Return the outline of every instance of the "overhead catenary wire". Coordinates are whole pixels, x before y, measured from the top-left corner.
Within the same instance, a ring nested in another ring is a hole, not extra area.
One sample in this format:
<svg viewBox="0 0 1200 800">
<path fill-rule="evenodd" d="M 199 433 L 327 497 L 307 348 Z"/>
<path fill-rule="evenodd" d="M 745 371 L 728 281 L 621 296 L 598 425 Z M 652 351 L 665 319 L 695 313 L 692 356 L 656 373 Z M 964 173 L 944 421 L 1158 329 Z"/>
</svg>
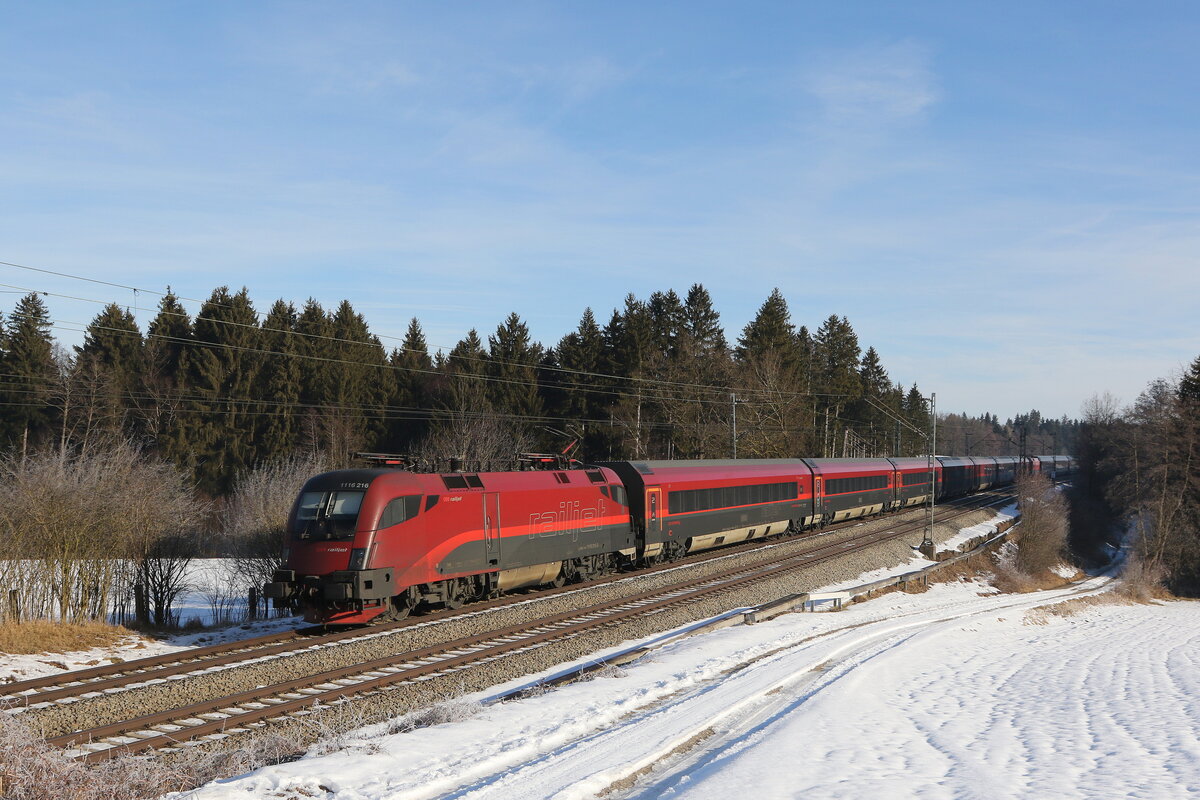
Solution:
<svg viewBox="0 0 1200 800">
<path fill-rule="evenodd" d="M 254 310 L 252 305 L 236 305 L 196 299 L 76 275 L 7 262 L 0 264 L 132 291 L 136 299 L 138 291 L 219 308 L 251 311 L 257 322 L 250 323 L 206 317 L 205 323 L 244 328 L 259 333 L 275 333 L 333 344 L 370 348 L 382 357 L 377 361 L 341 358 L 208 341 L 191 337 L 176 337 L 147 333 L 144 339 L 140 330 L 72 322 L 51 319 L 51 329 L 74 331 L 105 331 L 146 341 L 157 340 L 185 347 L 206 347 L 253 353 L 269 358 L 299 358 L 335 364 L 523 387 L 535 390 L 558 385 L 573 392 L 640 401 L 662 401 L 724 406 L 730 388 L 752 402 L 803 398 L 862 399 L 915 432 L 920 432 L 896 414 L 900 410 L 889 408 L 868 395 L 787 390 L 693 383 L 633 375 L 617 375 L 528 362 L 506 362 L 487 356 L 451 356 L 451 362 L 472 362 L 483 365 L 516 366 L 533 371 L 535 377 L 525 380 L 464 370 L 447 372 L 444 368 L 427 368 L 388 362 L 379 337 L 371 333 L 366 341 L 278 327 L 264 327 L 258 320 L 271 316 Z M 371 403 L 373 416 L 385 418 L 443 418 L 456 412 L 447 408 L 391 407 Z M 566 386 L 539 378 L 547 373 L 578 379 L 593 379 L 636 387 L 624 391 L 584 382 Z M 615 417 L 584 420 L 572 417 L 504 415 L 489 411 L 493 415 L 536 422 L 557 422 L 574 421 L 614 425 Z M 175 399 L 179 402 L 255 405 L 261 409 L 266 404 L 254 398 L 218 398 L 195 396 Z M 3 284 L 20 291 L 108 306 L 120 303 Z M 324 402 L 318 404 L 297 402 L 288 404 L 289 408 L 333 410 L 363 414 L 363 405 L 339 406 Z M 713 427 L 713 420 L 693 423 L 645 421 L 640 424 L 644 428 L 683 429 Z M 836 415 L 830 419 L 846 426 L 872 424 Z M 189 314 L 160 310 L 159 315 L 176 316 L 194 324 Z M 129 400 L 153 402 L 156 397 L 125 395 Z M 428 358 L 428 351 L 399 348 L 392 351 L 418 352 Z M 773 426 L 755 425 L 758 432 L 773 432 Z M 669 396 L 686 390 L 694 394 L 687 397 Z M 259 410 L 251 413 L 285 413 Z M 287 303 L 294 315 L 296 306 Z M 795 427 L 780 427 L 781 432 Z"/>
<path fill-rule="evenodd" d="M 447 374 L 435 368 L 422 368 L 384 362 L 375 363 L 301 353 L 292 353 L 193 338 L 173 337 L 160 334 L 146 334 L 144 338 L 173 342 L 187 346 L 218 347 L 231 350 L 321 361 L 331 363 L 434 375 Z M 493 362 L 488 359 L 465 359 L 485 364 L 494 363 L 514 365 L 536 371 L 548 371 L 646 385 L 648 390 L 662 389 L 687 389 L 713 393 L 713 398 L 688 398 L 689 401 L 724 405 L 729 386 L 685 383 L 633 376 L 622 376 L 584 372 L 533 364 L 506 362 Z M 797 398 L 849 398 L 853 396 L 839 393 L 801 392 L 752 387 L 734 387 L 734 391 L 744 394 Z M 75 332 L 98 330 L 142 338 L 142 332 L 91 323 L 85 324 L 72 321 L 50 320 L 51 329 Z M 536 380 L 526 381 L 471 372 L 453 373 L 460 377 L 468 377 L 487 382 L 505 383 L 532 388 L 544 386 L 544 382 Z M 645 397 L 639 393 L 581 385 L 571 387 L 576 391 L 630 398 Z M 223 320 L 207 320 L 260 332 L 297 333 L 271 328 L 264 328 Z M 340 343 L 374 347 L 379 347 L 373 343 L 300 333 L 298 334 Z M 20 317 L 19 313 L 9 317 Z"/>
<path fill-rule="evenodd" d="M 534 369 L 608 380 L 619 380 L 648 385 L 671 386 L 717 392 L 725 394 L 732 389 L 736 391 L 756 391 L 752 388 L 723 387 L 637 376 L 625 376 L 546 365 L 533 365 Z M 238 306 L 185 297 L 169 292 L 165 293 L 92 278 L 4 261 L 0 261 L 2 265 L 94 283 L 137 292 L 143 292 L 163 297 L 171 296 L 181 300 L 238 311 Z M 299 331 L 274 328 L 266 329 L 259 326 L 209 317 L 206 321 L 215 324 L 249 328 L 255 330 L 266 330 L 301 337 L 368 347 L 381 346 L 374 342 L 366 342 Z M 12 288 L 44 295 L 103 305 L 120 305 L 111 301 L 67 295 L 42 290 L 12 286 Z M 453 357 L 466 361 L 504 366 L 528 367 L 532 365 L 519 362 L 508 362 L 487 357 L 481 358 L 460 355 Z M 790 391 L 785 395 L 795 397 L 849 397 L 843 394 Z M 400 337 L 371 335 L 376 338 L 403 342 Z M 253 310 L 257 319 L 265 319 L 269 314 Z M 435 348 L 443 353 L 455 349 L 440 345 Z M 168 315 L 179 316 L 192 320 L 187 314 L 176 314 L 159 311 Z M 401 347 L 395 349 L 404 352 L 420 352 Z"/>
</svg>

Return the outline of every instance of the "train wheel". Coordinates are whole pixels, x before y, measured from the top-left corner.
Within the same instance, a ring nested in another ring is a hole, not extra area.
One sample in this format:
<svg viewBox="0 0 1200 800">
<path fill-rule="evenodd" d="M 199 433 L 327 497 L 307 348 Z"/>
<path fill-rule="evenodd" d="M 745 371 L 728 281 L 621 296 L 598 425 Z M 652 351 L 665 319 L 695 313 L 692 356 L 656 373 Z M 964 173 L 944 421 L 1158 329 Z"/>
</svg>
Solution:
<svg viewBox="0 0 1200 800">
<path fill-rule="evenodd" d="M 388 618 L 396 620 L 407 618 L 411 613 L 417 602 L 413 587 L 409 587 L 399 594 L 392 598 L 392 606 L 388 614 Z"/>
<path fill-rule="evenodd" d="M 586 579 L 586 566 L 582 559 L 570 559 L 563 562 L 560 570 L 560 574 L 565 584 L 574 584 Z"/>
<path fill-rule="evenodd" d="M 450 579 L 444 582 L 444 604 L 446 608 L 453 610 L 461 608 L 467 598 L 467 592 L 460 579 Z"/>
</svg>

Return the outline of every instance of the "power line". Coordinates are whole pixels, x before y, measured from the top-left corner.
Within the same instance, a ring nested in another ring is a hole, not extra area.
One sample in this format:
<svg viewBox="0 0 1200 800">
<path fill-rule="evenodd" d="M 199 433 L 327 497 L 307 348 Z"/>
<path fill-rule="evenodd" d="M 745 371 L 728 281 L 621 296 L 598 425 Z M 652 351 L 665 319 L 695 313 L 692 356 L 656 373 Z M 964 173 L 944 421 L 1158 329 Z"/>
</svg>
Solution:
<svg viewBox="0 0 1200 800">
<path fill-rule="evenodd" d="M 173 337 L 160 334 L 146 334 L 145 340 L 155 339 L 190 346 L 221 348 L 237 352 L 247 352 L 261 355 L 289 357 L 328 363 L 412 373 L 454 377 L 485 382 L 506 384 L 535 389 L 549 385 L 537 380 L 521 380 L 468 372 L 447 372 L 432 368 L 421 368 L 389 363 L 374 363 L 300 353 L 292 353 L 220 342 L 214 342 L 191 338 Z M 723 397 L 731 389 L 721 386 L 672 382 L 656 379 L 613 376 L 560 369 L 552 371 L 645 384 L 651 393 L 658 387 L 665 389 L 689 389 L 714 393 L 712 398 L 699 397 L 683 399 L 684 401 L 724 405 Z M 124 336 L 135 336 L 142 340 L 142 332 L 91 323 L 85 326 L 80 322 L 56 320 L 47 321 L 52 329 L 76 332 L 91 330 L 107 331 Z M 740 393 L 764 397 L 816 398 L 847 398 L 851 395 L 829 393 L 791 392 L 751 387 L 733 389 Z M 643 399 L 645 394 L 581 385 L 570 387 L 573 391 L 612 396 L 628 399 Z M 370 345 L 370 343 L 306 334 L 297 334 L 352 344 Z M 261 332 L 265 329 L 242 323 L 220 322 Z M 535 372 L 548 368 L 537 365 L 520 365 Z M 25 316 L 15 313 L 9 317 Z"/>
<path fill-rule="evenodd" d="M 599 379 L 625 381 L 650 385 L 671 386 L 727 394 L 731 387 L 713 387 L 699 384 L 633 376 L 625 376 L 559 367 L 500 361 L 490 358 L 454 356 L 462 360 L 504 366 L 513 366 Z M 201 300 L 76 275 L 18 264 L 12 262 L 0 261 L 2 265 L 110 286 L 137 292 L 144 292 L 164 297 L 171 296 L 177 299 L 238 311 L 238 306 Z M 266 329 L 259 326 L 212 318 L 205 320 L 217 324 L 248 328 L 259 331 L 266 330 L 302 337 L 361 346 L 375 346 L 375 343 L 276 328 Z M 120 305 L 111 302 L 4 284 L 0 284 L 18 290 L 82 302 L 106 305 Z M 791 397 L 848 397 L 848 395 L 831 393 L 789 392 Z M 404 342 L 400 337 L 372 335 L 377 338 Z M 159 311 L 171 316 L 180 316 L 191 321 L 187 314 Z M 256 318 L 264 319 L 269 315 L 262 312 L 252 311 Z M 455 349 L 440 345 L 436 348 L 441 351 L 451 351 Z M 395 349 L 404 352 L 421 352 L 401 347 Z M 755 391 L 733 387 L 735 391 Z"/>
</svg>

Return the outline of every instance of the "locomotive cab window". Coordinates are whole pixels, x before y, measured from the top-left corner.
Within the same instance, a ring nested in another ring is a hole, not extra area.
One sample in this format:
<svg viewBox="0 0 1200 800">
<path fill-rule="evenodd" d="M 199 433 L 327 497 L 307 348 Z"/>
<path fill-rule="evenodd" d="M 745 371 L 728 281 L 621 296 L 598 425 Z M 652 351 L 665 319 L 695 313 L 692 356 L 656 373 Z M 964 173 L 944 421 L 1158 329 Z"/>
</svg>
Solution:
<svg viewBox="0 0 1200 800">
<path fill-rule="evenodd" d="M 361 491 L 332 491 L 328 492 L 305 492 L 301 495 L 292 532 L 300 538 L 335 539 L 340 538 L 348 538 L 354 535 L 360 509 L 365 492 Z"/>
<path fill-rule="evenodd" d="M 381 516 L 378 528 L 382 529 L 405 522 L 416 516 L 420 507 L 421 495 L 412 495 L 392 499 L 385 508 Z"/>
</svg>

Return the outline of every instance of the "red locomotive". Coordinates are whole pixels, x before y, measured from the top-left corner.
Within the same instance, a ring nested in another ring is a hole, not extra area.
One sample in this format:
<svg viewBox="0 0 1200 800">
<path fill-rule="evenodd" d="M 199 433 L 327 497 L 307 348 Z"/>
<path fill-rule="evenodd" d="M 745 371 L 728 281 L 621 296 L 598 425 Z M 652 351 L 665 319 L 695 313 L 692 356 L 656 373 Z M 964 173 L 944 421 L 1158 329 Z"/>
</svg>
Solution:
<svg viewBox="0 0 1200 800">
<path fill-rule="evenodd" d="M 586 580 L 625 567 L 677 559 L 685 554 L 732 543 L 807 530 L 821 525 L 926 503 L 932 484 L 939 499 L 1012 483 L 1018 468 L 1017 458 L 795 459 L 609 462 L 586 466 L 549 458 L 526 460 L 526 467 L 542 462 L 548 468 L 501 471 L 421 471 L 391 467 L 331 471 L 311 478 L 303 487 L 289 517 L 283 568 L 263 590 L 276 604 L 301 610 L 308 621 L 348 625 L 405 616 L 419 604 L 453 606 L 513 589 Z M 1060 477 L 1072 468 L 1068 458 L 1046 456 L 1028 461 Z"/>
</svg>

